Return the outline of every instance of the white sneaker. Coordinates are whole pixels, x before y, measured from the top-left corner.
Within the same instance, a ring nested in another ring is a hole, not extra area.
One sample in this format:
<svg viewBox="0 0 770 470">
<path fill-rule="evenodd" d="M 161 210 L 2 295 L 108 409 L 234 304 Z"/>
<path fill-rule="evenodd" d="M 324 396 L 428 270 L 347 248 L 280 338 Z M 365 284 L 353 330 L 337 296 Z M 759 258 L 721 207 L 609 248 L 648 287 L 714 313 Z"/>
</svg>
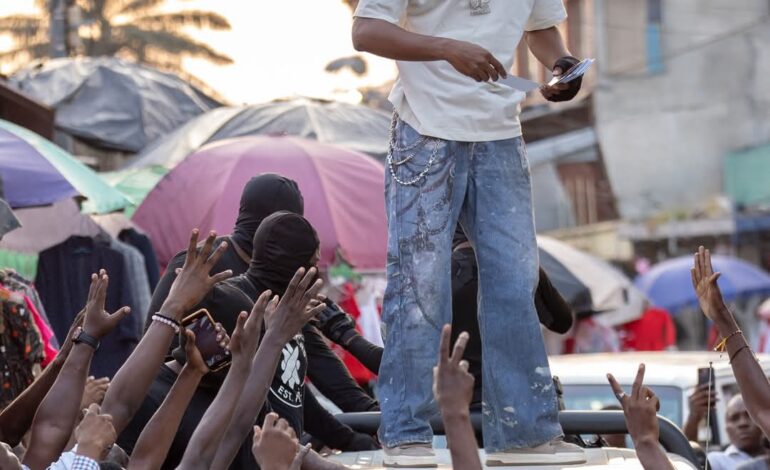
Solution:
<svg viewBox="0 0 770 470">
<path fill-rule="evenodd" d="M 561 465 L 586 463 L 586 459 L 583 449 L 576 445 L 564 442 L 563 438 L 556 438 L 542 445 L 532 448 L 517 448 L 495 453 L 488 453 L 486 457 L 486 466 L 533 465 L 562 464 Z"/>
<path fill-rule="evenodd" d="M 391 448 L 383 447 L 384 456 L 383 463 L 384 467 L 405 468 L 433 468 L 437 467 L 437 463 L 436 456 L 430 444 L 416 443 L 418 444 L 407 444 Z"/>
</svg>

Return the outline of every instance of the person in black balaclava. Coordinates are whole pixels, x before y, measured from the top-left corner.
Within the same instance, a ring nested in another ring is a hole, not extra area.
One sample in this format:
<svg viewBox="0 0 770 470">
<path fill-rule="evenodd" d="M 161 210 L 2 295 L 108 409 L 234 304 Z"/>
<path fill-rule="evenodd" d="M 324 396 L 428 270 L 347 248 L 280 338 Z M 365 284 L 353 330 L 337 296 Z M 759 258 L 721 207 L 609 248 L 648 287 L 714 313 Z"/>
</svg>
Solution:
<svg viewBox="0 0 770 470">
<path fill-rule="evenodd" d="M 309 222 L 298 214 L 282 211 L 266 217 L 253 238 L 253 256 L 242 274 L 217 284 L 201 303 L 191 311 L 206 308 L 230 335 L 234 330 L 239 311 L 249 311 L 257 297 L 268 288 L 280 296 L 299 267 L 312 267 L 318 262 L 319 244 L 317 234 Z M 307 327 L 284 347 L 283 357 L 267 397 L 266 408 L 275 411 L 290 423 L 299 436 L 303 426 L 304 381 L 308 368 L 308 359 L 304 348 Z M 154 381 L 146 398 L 132 421 L 118 439 L 120 447 L 131 453 L 142 430 L 171 388 L 184 362 L 183 348 L 176 348 L 172 353 L 173 360 L 166 363 Z M 206 375 L 190 402 L 162 468 L 176 468 L 182 458 L 188 441 L 209 405 L 213 400 L 227 373 L 227 369 Z M 250 448 L 250 438 L 241 447 L 231 468 L 256 468 Z M 328 429 L 338 429 L 352 440 L 361 437 L 334 419 Z"/>
<path fill-rule="evenodd" d="M 253 249 L 253 237 L 263 219 L 275 212 L 283 210 L 303 215 L 304 211 L 304 202 L 296 181 L 276 174 L 266 173 L 251 178 L 244 187 L 241 197 L 238 216 L 231 235 L 218 237 L 215 242 L 215 249 L 224 241 L 228 241 L 228 247 L 211 272 L 221 272 L 228 269 L 232 270 L 234 277 L 242 274 L 248 267 Z M 183 266 L 186 254 L 185 250 L 178 253 L 169 263 L 166 270 L 154 292 L 146 319 L 145 329 L 149 327 L 152 315 L 157 313 L 168 295 L 169 290 L 176 276 L 175 270 Z"/>
<path fill-rule="evenodd" d="M 238 217 L 231 235 L 218 237 L 215 243 L 215 248 L 224 241 L 228 241 L 228 247 L 211 272 L 221 272 L 228 269 L 232 270 L 234 277 L 246 272 L 251 260 L 252 246 L 254 235 L 263 219 L 275 212 L 283 210 L 303 215 L 304 203 L 302 195 L 296 182 L 283 176 L 269 173 L 253 177 L 246 184 L 242 193 Z M 375 411 L 379 409 L 376 401 L 366 394 L 350 375 L 344 364 L 325 342 L 321 333 L 316 328 L 305 330 L 307 350 L 311 366 L 309 373 L 311 379 L 322 393 L 344 411 L 349 412 Z M 175 269 L 181 268 L 184 263 L 186 251 L 182 251 L 171 260 L 153 295 L 147 318 L 145 329 L 149 326 L 153 314 L 158 312 L 165 299 L 176 276 Z M 320 429 L 337 429 L 332 423 L 326 422 Z M 313 401 L 306 412 L 313 413 L 316 408 Z M 176 339 L 172 344 L 171 350 L 178 346 Z M 316 435 L 319 439 L 326 440 L 322 436 Z M 326 435 L 338 434 L 330 432 Z M 317 410 L 320 415 L 323 410 Z M 363 450 L 351 448 L 348 450 Z"/>
</svg>

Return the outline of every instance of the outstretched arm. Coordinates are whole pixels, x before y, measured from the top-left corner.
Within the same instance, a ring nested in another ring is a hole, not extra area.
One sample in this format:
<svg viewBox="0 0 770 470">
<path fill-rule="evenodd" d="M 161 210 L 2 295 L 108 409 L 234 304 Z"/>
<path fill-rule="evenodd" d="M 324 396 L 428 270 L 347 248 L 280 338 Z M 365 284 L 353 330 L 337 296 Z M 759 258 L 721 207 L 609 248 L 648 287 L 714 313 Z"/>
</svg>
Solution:
<svg viewBox="0 0 770 470">
<path fill-rule="evenodd" d="M 23 463 L 33 470 L 44 469 L 62 453 L 72 433 L 79 412 L 84 387 L 95 349 L 90 345 L 83 343 L 77 343 L 73 347 L 53 385 L 39 407 L 32 424 L 30 446 Z M 113 330 L 120 320 L 131 311 L 126 306 L 111 315 L 104 311 L 108 281 L 107 273 L 103 269 L 99 275 L 93 274 L 85 311 L 83 332 L 98 340 Z"/>
<path fill-rule="evenodd" d="M 611 374 L 607 374 L 608 380 L 615 395 L 622 407 L 627 425 L 628 431 L 631 436 L 638 458 L 645 470 L 674 470 L 674 467 L 659 443 L 659 425 L 657 416 L 660 406 L 660 401 L 651 389 L 643 385 L 645 365 L 640 364 L 636 378 L 632 386 L 631 394 L 627 395 L 622 388 Z"/>
<path fill-rule="evenodd" d="M 234 416 L 218 449 L 211 468 L 217 470 L 228 468 L 255 422 L 264 403 L 284 346 L 306 323 L 322 309 L 323 305 L 314 300 L 323 283 L 318 279 L 311 287 L 310 285 L 316 274 L 315 267 L 306 272 L 302 267 L 295 275 L 277 307 L 269 307 L 266 313 L 266 332 L 253 361 L 247 383 L 236 408 Z"/>
<path fill-rule="evenodd" d="M 730 359 L 731 365 L 746 406 L 752 418 L 762 430 L 765 436 L 770 436 L 770 383 L 763 370 L 757 361 L 747 341 L 735 319 L 724 302 L 717 281 L 721 273 L 714 272 L 711 262 L 710 252 L 701 246 L 695 255 L 694 266 L 691 270 L 693 285 L 698 297 L 703 312 L 715 325 L 722 338 Z"/>
<path fill-rule="evenodd" d="M 73 346 L 72 340 L 76 329 L 82 325 L 84 311 L 81 311 L 76 317 L 67 335 L 65 342 L 56 357 L 43 371 L 39 377 L 0 413 L 0 441 L 16 447 L 29 429 L 39 405 L 55 382 Z"/>
<path fill-rule="evenodd" d="M 471 470 L 481 470 L 481 462 L 478 454 L 476 438 L 470 419 L 469 407 L 472 399 L 474 379 L 468 371 L 468 362 L 462 359 L 469 337 L 465 331 L 459 334 L 450 357 L 451 325 L 444 325 L 441 334 L 439 360 L 437 365 L 434 369 L 434 394 L 440 408 L 451 455 L 453 467 Z"/>
<path fill-rule="evenodd" d="M 175 329 L 167 324 L 154 321 L 128 359 L 116 374 L 103 401 L 102 411 L 112 416 L 115 429 L 119 435 L 131 420 L 141 404 L 164 359 L 175 333 Z M 179 322 L 185 314 L 199 302 L 216 283 L 229 277 L 232 273 L 228 271 L 210 276 L 210 272 L 227 246 L 223 242 L 212 255 L 213 244 L 216 237 L 215 231 L 210 233 L 200 253 L 196 248 L 198 237 L 198 231 L 193 229 L 184 266 L 178 274 L 160 311 L 162 315 Z"/>
<path fill-rule="evenodd" d="M 187 329 L 184 333 L 186 337 L 185 350 L 187 361 L 181 372 L 162 404 L 145 427 L 138 440 L 130 459 L 128 470 L 156 469 L 162 466 L 188 405 L 194 394 L 196 389 L 202 378 L 209 370 L 195 345 L 195 334 Z"/>
<path fill-rule="evenodd" d="M 237 319 L 237 323 L 229 346 L 233 358 L 226 378 L 216 397 L 205 413 L 191 438 L 180 464 L 180 468 L 191 469 L 210 469 L 214 460 L 223 435 L 226 431 L 240 398 L 258 347 L 264 313 L 269 301 L 273 309 L 277 303 L 276 299 L 270 300 L 271 293 L 269 290 L 262 293 L 253 307 L 251 313 L 241 312 Z"/>
</svg>

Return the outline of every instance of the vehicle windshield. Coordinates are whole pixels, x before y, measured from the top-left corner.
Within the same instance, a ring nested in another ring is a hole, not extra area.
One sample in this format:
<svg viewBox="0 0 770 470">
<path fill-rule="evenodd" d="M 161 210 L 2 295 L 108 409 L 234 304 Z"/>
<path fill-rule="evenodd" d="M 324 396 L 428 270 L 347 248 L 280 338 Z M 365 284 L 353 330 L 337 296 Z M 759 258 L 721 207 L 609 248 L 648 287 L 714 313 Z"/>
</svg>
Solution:
<svg viewBox="0 0 770 470">
<path fill-rule="evenodd" d="M 609 405 L 618 405 L 618 401 L 608 385 L 587 385 L 563 384 L 565 406 L 567 410 L 600 410 Z M 660 398 L 661 408 L 659 414 L 669 419 L 678 426 L 682 426 L 682 390 L 672 386 L 651 386 L 652 391 Z M 631 384 L 622 384 L 625 390 L 630 391 Z"/>
</svg>

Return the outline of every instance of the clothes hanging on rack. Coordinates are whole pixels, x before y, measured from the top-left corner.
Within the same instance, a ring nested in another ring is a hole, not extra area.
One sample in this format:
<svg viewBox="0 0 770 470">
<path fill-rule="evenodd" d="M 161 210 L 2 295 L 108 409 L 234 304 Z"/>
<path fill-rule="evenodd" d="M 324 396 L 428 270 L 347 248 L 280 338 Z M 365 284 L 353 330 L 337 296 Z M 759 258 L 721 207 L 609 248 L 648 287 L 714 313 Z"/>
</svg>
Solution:
<svg viewBox="0 0 770 470">
<path fill-rule="evenodd" d="M 154 291 L 160 279 L 160 273 L 159 264 L 156 253 L 149 237 L 134 228 L 129 228 L 121 231 L 118 236 L 121 241 L 130 245 L 138 249 L 144 258 L 144 261 L 151 292 Z"/>
<path fill-rule="evenodd" d="M 106 233 L 95 237 L 72 236 L 63 242 L 40 253 L 37 276 L 35 283 L 43 302 L 48 308 L 49 319 L 59 341 L 63 342 L 74 318 L 85 304 L 90 284 L 90 275 L 102 269 L 107 270 L 110 280 L 107 292 L 106 311 L 113 312 L 133 302 L 133 287 L 127 276 L 126 260 L 123 254 L 111 247 L 110 237 Z M 93 358 L 91 366 L 91 375 L 112 377 L 128 357 L 140 338 L 141 316 L 136 312 L 122 320 L 113 332 L 102 338 L 100 347 Z"/>
<path fill-rule="evenodd" d="M 146 319 L 147 311 L 150 305 L 152 295 L 146 272 L 144 258 L 140 252 L 135 248 L 114 238 L 110 242 L 110 247 L 116 250 L 124 256 L 125 264 L 124 277 L 130 285 L 132 290 L 132 301 L 128 305 L 136 315 L 140 315 L 141 319 L 140 325 L 143 325 Z"/>
<path fill-rule="evenodd" d="M 26 278 L 14 270 L 6 268 L 7 269 L 0 269 L 0 283 L 10 290 L 20 292 L 28 297 L 34 306 L 35 312 L 46 325 L 46 330 L 52 330 L 50 321 L 38 292 L 31 280 Z M 51 346 L 58 350 L 60 346 L 55 336 L 52 336 L 51 342 Z"/>
<path fill-rule="evenodd" d="M 23 295 L 9 290 L 4 287 L 0 287 L 0 375 L 0 408 L 4 407 L 19 395 L 34 380 L 33 369 L 43 358 L 43 345 L 40 334 L 28 309 Z"/>
<path fill-rule="evenodd" d="M 42 302 L 37 291 L 34 287 L 31 282 L 21 276 L 13 270 L 7 269 L 0 269 L 0 286 L 4 287 L 10 291 L 15 292 L 22 296 L 43 342 L 43 355 L 42 366 L 44 367 L 53 360 L 56 356 L 60 347 L 45 313 Z"/>
</svg>

